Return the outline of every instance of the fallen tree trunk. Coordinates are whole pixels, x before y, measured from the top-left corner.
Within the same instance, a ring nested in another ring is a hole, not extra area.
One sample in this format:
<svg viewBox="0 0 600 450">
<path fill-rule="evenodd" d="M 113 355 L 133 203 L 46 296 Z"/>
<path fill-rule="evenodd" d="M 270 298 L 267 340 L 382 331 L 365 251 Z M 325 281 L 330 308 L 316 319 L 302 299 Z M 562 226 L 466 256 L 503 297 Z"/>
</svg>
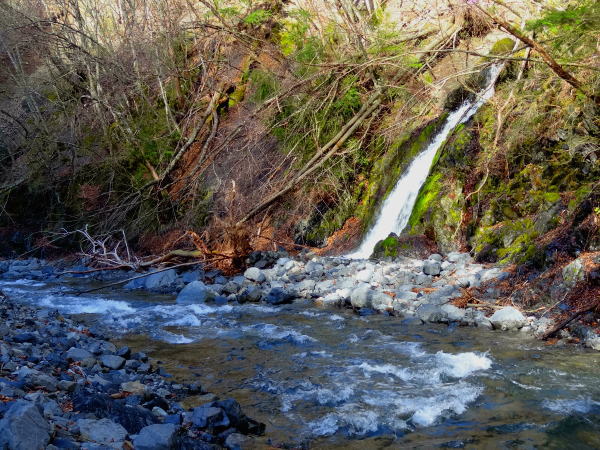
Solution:
<svg viewBox="0 0 600 450">
<path fill-rule="evenodd" d="M 561 330 L 577 319 L 580 316 L 597 308 L 600 304 L 600 299 L 593 303 L 589 306 L 581 309 L 573 313 L 567 318 L 563 320 L 558 323 L 552 328 L 542 335 L 542 340 L 546 340 L 552 337 Z"/>
</svg>

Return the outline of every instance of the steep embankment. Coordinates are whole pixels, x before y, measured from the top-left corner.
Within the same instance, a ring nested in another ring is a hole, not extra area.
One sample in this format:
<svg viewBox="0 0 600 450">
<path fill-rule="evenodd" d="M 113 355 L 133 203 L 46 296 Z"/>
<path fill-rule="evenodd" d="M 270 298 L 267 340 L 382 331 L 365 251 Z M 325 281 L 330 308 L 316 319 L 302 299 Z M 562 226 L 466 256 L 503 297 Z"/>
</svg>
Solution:
<svg viewBox="0 0 600 450">
<path fill-rule="evenodd" d="M 580 253 L 598 251 L 598 105 L 597 4 L 578 0 L 555 10 L 553 2 L 439 2 L 426 8 L 418 2 L 380 2 L 375 10 L 348 2 L 285 2 L 272 0 L 245 4 L 166 2 L 145 10 L 106 10 L 108 21 L 99 21 L 93 10 L 52 5 L 44 12 L 15 3 L 3 4 L 2 32 L 5 38 L 2 105 L 11 105 L 3 132 L 2 186 L 4 242 L 20 240 L 21 250 L 73 244 L 73 233 L 31 240 L 31 233 L 17 234 L 15 230 L 77 229 L 89 224 L 93 235 L 119 230 L 139 250 L 155 254 L 188 245 L 181 232 L 192 229 L 198 254 L 209 248 L 237 261 L 252 249 L 312 247 L 325 254 L 345 253 L 355 247 L 404 170 L 433 138 L 449 112 L 481 89 L 482 71 L 492 63 L 507 64 L 493 97 L 468 124 L 459 125 L 439 152 L 432 171 L 419 195 L 405 236 L 380 243 L 379 256 L 394 256 L 399 251 L 423 257 L 433 249 L 471 251 L 479 261 L 524 265 L 531 271 L 554 267 L 554 273 Z"/>
</svg>

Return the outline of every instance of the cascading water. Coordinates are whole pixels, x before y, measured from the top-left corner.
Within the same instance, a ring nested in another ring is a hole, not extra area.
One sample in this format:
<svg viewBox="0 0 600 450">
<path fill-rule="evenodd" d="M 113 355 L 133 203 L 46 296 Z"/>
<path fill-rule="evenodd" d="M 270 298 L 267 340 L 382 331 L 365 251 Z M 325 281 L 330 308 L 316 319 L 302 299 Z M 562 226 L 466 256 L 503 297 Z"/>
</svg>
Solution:
<svg viewBox="0 0 600 450">
<path fill-rule="evenodd" d="M 495 82 L 504 65 L 492 65 L 487 75 L 488 85 L 474 100 L 466 101 L 456 110 L 449 114 L 443 127 L 424 151 L 415 158 L 401 177 L 392 191 L 385 200 L 379 212 L 374 225 L 365 236 L 359 248 L 348 256 L 352 258 L 369 258 L 377 242 L 392 233 L 400 234 L 407 225 L 419 192 L 427 178 L 433 161 L 440 147 L 445 141 L 450 133 L 458 124 L 467 122 L 487 100 L 493 96 Z"/>
</svg>

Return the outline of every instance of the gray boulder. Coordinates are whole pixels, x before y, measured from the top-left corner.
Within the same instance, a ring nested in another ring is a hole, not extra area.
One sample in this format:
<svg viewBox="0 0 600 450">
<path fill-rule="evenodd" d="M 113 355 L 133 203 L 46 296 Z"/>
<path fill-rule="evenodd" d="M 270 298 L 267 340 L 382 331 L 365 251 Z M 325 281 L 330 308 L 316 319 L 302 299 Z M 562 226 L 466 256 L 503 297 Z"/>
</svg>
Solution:
<svg viewBox="0 0 600 450">
<path fill-rule="evenodd" d="M 393 304 L 393 299 L 383 292 L 371 289 L 369 285 L 364 284 L 354 289 L 350 295 L 350 301 L 353 307 L 358 308 L 372 308 L 381 311 L 391 309 Z"/>
<path fill-rule="evenodd" d="M 447 260 L 451 263 L 462 265 L 470 263 L 472 260 L 472 258 L 469 253 L 450 252 L 447 256 Z"/>
<path fill-rule="evenodd" d="M 105 418 L 100 420 L 84 419 L 77 420 L 77 425 L 80 430 L 80 435 L 82 439 L 108 446 L 112 448 L 122 448 L 125 439 L 127 435 L 127 431 L 121 425 Z"/>
<path fill-rule="evenodd" d="M 228 417 L 221 408 L 213 406 L 210 403 L 196 408 L 194 408 L 192 415 L 192 423 L 198 427 L 203 428 L 227 427 L 230 423 Z"/>
<path fill-rule="evenodd" d="M 88 351 L 84 349 L 72 347 L 67 351 L 66 355 L 67 359 L 71 360 L 72 361 L 82 361 L 88 358 L 93 358 L 93 354 Z"/>
<path fill-rule="evenodd" d="M 436 276 L 440 274 L 441 272 L 441 265 L 439 261 L 429 260 L 425 260 L 423 266 L 423 273 L 427 275 Z"/>
<path fill-rule="evenodd" d="M 50 427 L 48 423 L 41 414 L 38 408 L 34 403 L 22 400 L 12 403 L 0 423 L 0 448 L 14 450 L 24 450 L 41 449 L 45 448 L 50 438 Z"/>
<path fill-rule="evenodd" d="M 527 320 L 520 311 L 513 307 L 508 306 L 501 309 L 495 312 L 489 319 L 495 329 L 508 330 L 517 329 L 521 328 L 527 324 Z"/>
<path fill-rule="evenodd" d="M 226 282 L 223 287 L 222 291 L 227 294 L 234 294 L 238 293 L 240 289 L 240 285 L 236 282 L 231 280 L 231 281 Z"/>
<path fill-rule="evenodd" d="M 145 278 L 144 287 L 149 290 L 159 290 L 168 287 L 174 284 L 177 279 L 177 273 L 174 269 L 170 269 L 165 271 L 153 274 Z"/>
<path fill-rule="evenodd" d="M 371 280 L 373 276 L 373 271 L 371 268 L 367 267 L 366 269 L 359 271 L 356 275 L 356 280 L 360 282 L 364 282 L 367 283 L 371 282 Z"/>
<path fill-rule="evenodd" d="M 135 450 L 169 450 L 173 448 L 176 429 L 176 425 L 167 423 L 168 424 L 156 424 L 144 427 L 134 439 L 133 442 Z"/>
<path fill-rule="evenodd" d="M 250 267 L 252 268 L 248 268 L 244 273 L 244 276 L 246 279 L 260 283 L 264 282 L 266 279 L 265 275 L 261 269 L 254 267 Z"/>
<path fill-rule="evenodd" d="M 265 298 L 265 302 L 273 305 L 277 305 L 291 303 L 295 297 L 291 293 L 281 288 L 276 287 L 271 289 Z"/>
<path fill-rule="evenodd" d="M 431 254 L 428 259 L 434 261 L 441 262 L 443 259 L 442 255 L 438 254 Z"/>
<path fill-rule="evenodd" d="M 177 297 L 176 302 L 182 304 L 199 303 L 203 303 L 213 298 L 214 294 L 203 282 L 199 281 L 192 281 L 181 290 Z"/>
<path fill-rule="evenodd" d="M 416 313 L 417 317 L 424 322 L 447 322 L 448 318 L 447 313 L 443 310 L 441 306 L 429 304 L 423 304 L 417 308 Z"/>
<path fill-rule="evenodd" d="M 314 261 L 309 261 L 305 266 L 305 272 L 309 274 L 314 277 L 318 277 L 322 276 L 324 272 L 324 268 L 322 264 L 319 263 Z"/>
<path fill-rule="evenodd" d="M 393 300 L 390 296 L 382 292 L 378 291 L 374 291 L 371 295 L 371 302 L 372 308 L 379 311 L 383 311 L 391 309 Z"/>
<path fill-rule="evenodd" d="M 584 265 L 580 259 L 576 259 L 570 263 L 563 268 L 562 272 L 564 283 L 569 287 L 570 287 L 585 279 L 585 270 Z"/>
<path fill-rule="evenodd" d="M 466 311 L 451 304 L 446 304 L 441 307 L 441 311 L 446 314 L 448 321 L 455 322 L 460 322 L 464 319 Z"/>
<path fill-rule="evenodd" d="M 352 291 L 350 298 L 351 305 L 356 308 L 371 308 L 371 293 L 373 292 L 369 285 L 361 285 Z"/>
<path fill-rule="evenodd" d="M 257 303 L 262 299 L 263 293 L 261 289 L 255 286 L 249 286 L 244 289 L 241 293 L 237 295 L 237 299 L 239 303 L 246 303 L 248 302 L 253 303 Z"/>
<path fill-rule="evenodd" d="M 102 365 L 103 366 L 114 370 L 118 370 L 122 368 L 125 364 L 126 360 L 124 358 L 114 355 L 103 355 L 99 358 Z"/>
</svg>

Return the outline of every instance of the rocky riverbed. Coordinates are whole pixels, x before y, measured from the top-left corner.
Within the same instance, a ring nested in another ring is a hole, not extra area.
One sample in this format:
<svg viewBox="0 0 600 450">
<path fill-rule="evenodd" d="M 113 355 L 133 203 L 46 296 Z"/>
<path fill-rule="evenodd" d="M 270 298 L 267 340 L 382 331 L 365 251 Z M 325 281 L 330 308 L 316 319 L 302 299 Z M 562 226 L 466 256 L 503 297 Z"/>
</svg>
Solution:
<svg viewBox="0 0 600 450">
<path fill-rule="evenodd" d="M 304 439 L 321 439 L 326 444 L 346 445 L 347 439 L 410 434 L 416 439 L 430 439 L 423 430 L 433 427 L 451 441 L 453 418 L 473 409 L 472 417 L 486 417 L 484 423 L 496 423 L 498 415 L 487 417 L 485 411 L 497 408 L 495 380 L 504 380 L 498 392 L 510 392 L 516 385 L 520 391 L 503 423 L 512 423 L 515 410 L 538 408 L 536 439 L 544 438 L 549 419 L 563 411 L 596 411 L 596 397 L 577 397 L 581 375 L 569 371 L 591 357 L 583 349 L 567 358 L 557 346 L 543 347 L 531 338 L 553 322 L 497 305 L 498 285 L 511 275 L 503 269 L 474 263 L 468 254 L 432 255 L 425 260 L 368 261 L 305 255 L 293 258 L 279 252 L 251 254 L 247 271 L 232 277 L 198 266 L 182 270 L 168 269 L 145 275 L 122 271 L 90 272 L 85 260 L 73 263 L 32 259 L 0 262 L 0 287 L 11 300 L 3 300 L 0 388 L 4 447 L 33 448 L 49 445 L 60 448 L 105 448 L 125 444 L 138 448 L 252 448 L 269 442 L 256 437 L 264 427 L 240 411 L 267 424 L 266 434 L 300 446 Z M 545 356 L 548 367 L 565 366 L 533 381 L 530 374 L 539 370 L 537 359 L 526 365 L 513 363 L 513 352 Z M 491 307 L 459 307 L 454 304 L 466 287 L 479 287 L 480 299 Z M 198 380 L 208 390 L 237 400 L 219 400 L 191 380 Z M 576 327 L 561 335 L 559 343 L 571 343 Z M 119 339 L 136 350 L 118 347 L 102 336 Z M 21 424 L 33 425 L 40 432 L 23 434 Z M 580 340 L 593 347 L 596 335 Z M 142 351 L 167 363 L 162 365 L 144 355 Z M 77 294 L 91 288 L 102 288 L 95 293 Z M 103 434 L 90 434 L 98 430 L 110 430 Z M 122 285 L 105 288 L 118 280 Z M 24 439 L 28 446 L 14 444 Z"/>
<path fill-rule="evenodd" d="M 177 304 L 200 304 L 217 305 L 255 303 L 264 303 L 275 306 L 290 303 L 297 299 L 309 299 L 318 305 L 351 308 L 361 315 L 379 313 L 402 318 L 412 318 L 423 323 L 446 323 L 492 330 L 515 331 L 539 337 L 555 323 L 552 319 L 543 315 L 527 315 L 513 306 L 500 307 L 496 303 L 502 292 L 495 285 L 510 278 L 512 274 L 500 267 L 474 263 L 469 253 L 432 254 L 427 259 L 397 258 L 392 261 L 380 261 L 318 256 L 307 254 L 292 258 L 284 252 L 255 252 L 247 260 L 249 267 L 243 274 L 227 277 L 217 270 L 205 269 L 199 266 L 184 270 L 169 269 L 151 272 L 147 275 L 122 271 L 104 271 L 88 273 L 85 259 L 74 265 L 61 261 L 50 263 L 35 259 L 7 261 L 0 261 L 0 278 L 10 280 L 25 278 L 42 280 L 74 277 L 91 278 L 108 283 L 116 280 L 134 278 L 123 284 L 125 289 L 177 295 Z M 578 323 L 559 335 L 563 344 L 576 341 L 588 347 L 600 350 L 600 338 L 592 328 Z M 582 261 L 576 260 L 564 268 L 564 289 L 585 276 Z M 478 288 L 478 306 L 458 307 L 453 302 L 462 296 L 465 288 Z"/>
<path fill-rule="evenodd" d="M 264 425 L 244 415 L 238 403 L 232 399 L 219 400 L 216 396 L 205 392 L 200 384 L 180 384 L 169 381 L 167 373 L 155 367 L 144 353 L 132 353 L 128 347 L 119 348 L 95 332 L 55 311 L 16 304 L 4 296 L 0 303 L 0 402 L 0 448 L 25 450 L 40 449 L 114 449 L 133 448 L 141 450 L 226 448 L 237 449 L 248 446 L 252 439 L 249 435 L 261 435 L 264 431 Z M 198 407 L 186 411 L 179 402 L 193 395 Z"/>
</svg>

